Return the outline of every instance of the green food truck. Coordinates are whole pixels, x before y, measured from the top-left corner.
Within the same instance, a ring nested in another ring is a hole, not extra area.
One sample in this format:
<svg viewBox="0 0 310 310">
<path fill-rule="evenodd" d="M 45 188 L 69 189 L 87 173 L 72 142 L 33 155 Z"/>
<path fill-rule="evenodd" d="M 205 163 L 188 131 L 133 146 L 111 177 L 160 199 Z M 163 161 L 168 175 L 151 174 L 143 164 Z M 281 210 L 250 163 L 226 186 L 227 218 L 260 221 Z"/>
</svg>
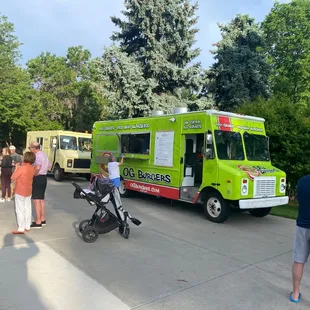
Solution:
<svg viewBox="0 0 310 310">
<path fill-rule="evenodd" d="M 159 111 L 148 117 L 109 121 L 100 121 L 95 123 L 93 127 L 93 148 L 91 166 L 91 174 L 98 174 L 107 169 L 108 157 L 111 154 L 118 157 L 121 153 L 125 154 L 124 163 L 121 167 L 121 182 L 120 193 L 124 198 L 134 191 L 191 203 L 203 203 L 205 215 L 211 222 L 223 222 L 229 217 L 231 205 L 248 211 L 254 216 L 261 217 L 268 215 L 272 207 L 289 203 L 286 194 L 286 173 L 272 166 L 269 151 L 269 140 L 265 132 L 264 119 L 256 117 L 212 110 L 193 112 L 189 112 L 184 108 L 175 108 L 172 114 L 167 115 Z"/>
</svg>

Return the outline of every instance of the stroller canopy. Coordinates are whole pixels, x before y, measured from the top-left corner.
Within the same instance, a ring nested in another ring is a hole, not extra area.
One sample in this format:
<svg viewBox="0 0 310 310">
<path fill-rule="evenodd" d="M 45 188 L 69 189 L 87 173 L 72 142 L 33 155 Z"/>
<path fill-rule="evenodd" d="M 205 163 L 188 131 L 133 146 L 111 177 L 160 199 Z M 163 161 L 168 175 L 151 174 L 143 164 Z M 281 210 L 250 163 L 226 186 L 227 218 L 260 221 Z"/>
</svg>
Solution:
<svg viewBox="0 0 310 310">
<path fill-rule="evenodd" d="M 96 177 L 95 181 L 94 179 L 94 191 L 98 193 L 103 197 L 111 193 L 113 189 L 113 185 L 110 181 L 109 179 L 105 178 L 99 178 Z"/>
</svg>

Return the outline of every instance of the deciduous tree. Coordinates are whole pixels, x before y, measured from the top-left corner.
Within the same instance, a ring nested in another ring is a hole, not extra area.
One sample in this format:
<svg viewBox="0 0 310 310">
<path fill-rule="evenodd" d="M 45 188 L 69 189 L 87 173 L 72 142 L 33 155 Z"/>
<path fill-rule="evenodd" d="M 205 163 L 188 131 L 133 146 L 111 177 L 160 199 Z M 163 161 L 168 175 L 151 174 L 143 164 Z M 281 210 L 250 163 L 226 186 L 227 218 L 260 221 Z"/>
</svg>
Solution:
<svg viewBox="0 0 310 310">
<path fill-rule="evenodd" d="M 292 190 L 294 190 L 298 180 L 302 176 L 309 173 L 310 169 L 310 164 L 309 160 L 310 154 L 310 109 L 308 105 L 293 105 L 289 97 L 283 96 L 276 96 L 266 101 L 261 99 L 254 103 L 247 103 L 238 108 L 239 113 L 257 116 L 265 118 L 266 131 L 270 139 L 270 149 L 272 162 L 277 167 L 285 171 Z"/>
<path fill-rule="evenodd" d="M 262 25 L 265 34 L 267 46 L 266 51 L 268 58 L 273 70 L 271 77 L 271 83 L 273 90 L 276 94 L 287 94 L 293 104 L 302 101 L 310 102 L 310 72 L 309 68 L 310 58 L 310 0 L 293 0 L 287 3 L 283 3 L 275 2 L 271 11 L 266 17 Z"/>
</svg>

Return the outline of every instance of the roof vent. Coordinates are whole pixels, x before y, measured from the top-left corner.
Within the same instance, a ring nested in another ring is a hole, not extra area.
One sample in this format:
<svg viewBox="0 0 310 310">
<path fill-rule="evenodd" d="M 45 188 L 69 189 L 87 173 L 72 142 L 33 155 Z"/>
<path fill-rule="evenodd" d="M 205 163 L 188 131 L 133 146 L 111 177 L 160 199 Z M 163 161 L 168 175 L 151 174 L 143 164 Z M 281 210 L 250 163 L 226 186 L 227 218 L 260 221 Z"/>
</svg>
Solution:
<svg viewBox="0 0 310 310">
<path fill-rule="evenodd" d="M 163 116 L 164 114 L 164 112 L 162 111 L 152 111 L 152 114 L 150 115 L 155 116 Z"/>
<path fill-rule="evenodd" d="M 177 107 L 173 108 L 173 114 L 179 114 L 186 113 L 188 112 L 188 108 L 186 107 Z"/>
</svg>

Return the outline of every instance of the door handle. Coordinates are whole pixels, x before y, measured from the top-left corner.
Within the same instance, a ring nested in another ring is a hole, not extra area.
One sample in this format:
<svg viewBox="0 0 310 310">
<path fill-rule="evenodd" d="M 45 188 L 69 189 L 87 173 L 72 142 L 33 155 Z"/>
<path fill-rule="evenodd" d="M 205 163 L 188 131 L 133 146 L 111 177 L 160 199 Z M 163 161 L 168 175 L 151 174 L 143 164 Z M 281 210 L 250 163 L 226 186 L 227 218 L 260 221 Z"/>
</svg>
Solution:
<svg viewBox="0 0 310 310">
<path fill-rule="evenodd" d="M 180 160 L 180 164 L 183 164 L 183 157 L 181 157 Z"/>
</svg>

